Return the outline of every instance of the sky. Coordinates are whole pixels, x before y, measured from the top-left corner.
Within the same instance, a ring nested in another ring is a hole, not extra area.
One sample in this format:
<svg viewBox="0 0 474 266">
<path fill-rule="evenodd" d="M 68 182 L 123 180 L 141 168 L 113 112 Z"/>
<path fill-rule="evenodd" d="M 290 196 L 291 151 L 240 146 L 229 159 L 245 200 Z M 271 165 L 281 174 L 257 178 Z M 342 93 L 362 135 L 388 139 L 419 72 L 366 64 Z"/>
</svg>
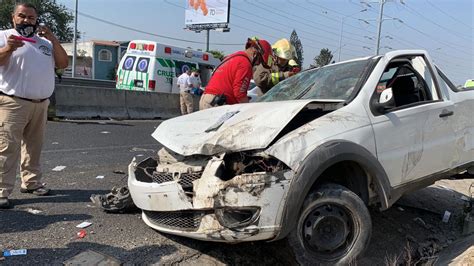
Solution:
<svg viewBox="0 0 474 266">
<path fill-rule="evenodd" d="M 303 67 L 308 67 L 323 48 L 328 48 L 332 53 L 336 62 L 375 54 L 378 19 L 381 0 L 231 0 L 229 26 L 230 32 L 210 31 L 210 49 L 223 51 L 226 55 L 242 49 L 248 37 L 257 36 L 272 43 L 282 38 L 290 38 L 291 32 L 295 29 L 303 45 Z M 420 49 L 427 50 L 435 64 L 457 85 L 462 85 L 468 79 L 474 79 L 474 0 L 385 0 L 380 45 L 380 54 L 399 49 Z M 206 50 L 206 36 L 204 32 L 196 33 L 185 29 L 185 9 L 187 0 L 78 0 L 78 28 L 84 40 L 108 40 L 125 41 L 137 39 L 150 40 L 181 47 Z M 74 11 L 75 0 L 58 0 L 57 2 Z"/>
</svg>

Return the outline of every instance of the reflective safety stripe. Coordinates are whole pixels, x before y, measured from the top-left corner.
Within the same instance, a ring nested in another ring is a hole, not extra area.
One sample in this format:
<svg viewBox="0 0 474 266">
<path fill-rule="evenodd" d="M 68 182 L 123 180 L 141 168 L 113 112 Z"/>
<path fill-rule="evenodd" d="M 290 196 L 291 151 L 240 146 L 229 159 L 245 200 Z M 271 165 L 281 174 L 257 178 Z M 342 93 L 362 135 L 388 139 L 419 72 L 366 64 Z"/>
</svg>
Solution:
<svg viewBox="0 0 474 266">
<path fill-rule="evenodd" d="M 467 80 L 464 86 L 464 87 L 468 88 L 466 87 L 474 87 L 474 80 Z"/>
<path fill-rule="evenodd" d="M 271 73 L 271 77 L 273 85 L 274 85 L 278 84 L 279 80 L 279 72 L 274 72 L 276 73 Z"/>
</svg>

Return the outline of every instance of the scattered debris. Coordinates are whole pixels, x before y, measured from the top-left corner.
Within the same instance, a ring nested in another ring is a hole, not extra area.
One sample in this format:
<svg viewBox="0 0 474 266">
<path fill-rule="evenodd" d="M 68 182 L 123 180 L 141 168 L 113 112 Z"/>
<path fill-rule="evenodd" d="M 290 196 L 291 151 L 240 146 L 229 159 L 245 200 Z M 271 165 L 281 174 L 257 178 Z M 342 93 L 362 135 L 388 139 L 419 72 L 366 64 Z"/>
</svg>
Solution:
<svg viewBox="0 0 474 266">
<path fill-rule="evenodd" d="M 57 166 L 53 168 L 52 171 L 61 171 L 65 169 L 67 167 L 65 166 Z"/>
<path fill-rule="evenodd" d="M 4 250 L 3 255 L 5 257 L 14 256 L 23 255 L 27 255 L 27 249 L 21 249 L 17 250 Z"/>
<path fill-rule="evenodd" d="M 106 131 L 102 131 L 99 133 L 104 134 L 109 134 L 112 132 Z"/>
<path fill-rule="evenodd" d="M 68 266 L 71 265 L 107 265 L 111 266 L 122 265 L 120 261 L 115 258 L 108 255 L 91 250 L 87 250 L 87 251 L 81 253 L 64 262 L 63 264 Z"/>
<path fill-rule="evenodd" d="M 91 225 L 93 224 L 90 222 L 84 221 L 86 222 L 83 222 L 77 225 L 76 228 L 80 228 L 82 229 L 90 226 Z"/>
<path fill-rule="evenodd" d="M 131 149 L 131 151 L 135 151 L 150 152 L 155 152 L 155 150 L 151 149 L 139 148 L 135 147 Z"/>
<path fill-rule="evenodd" d="M 108 212 L 122 212 L 131 210 L 136 208 L 135 204 L 134 204 L 130 194 L 129 189 L 125 186 L 121 187 L 113 187 L 110 193 L 103 195 L 93 194 L 90 198 L 93 203 L 97 206 Z"/>
<path fill-rule="evenodd" d="M 464 213 L 463 226 L 462 235 L 466 235 L 470 234 L 474 232 L 474 193 L 473 189 L 474 187 L 474 182 L 470 185 L 469 190 L 469 198 L 466 197 L 467 199 L 464 204 L 463 213 Z"/>
<path fill-rule="evenodd" d="M 27 213 L 35 214 L 35 215 L 40 213 L 43 211 L 41 210 L 30 208 L 26 208 L 25 211 L 29 212 Z"/>
<path fill-rule="evenodd" d="M 81 238 L 81 239 L 85 237 L 87 234 L 86 230 L 82 229 L 77 233 L 77 238 Z"/>
<path fill-rule="evenodd" d="M 96 176 L 96 179 L 104 179 L 105 176 L 101 175 Z"/>
<path fill-rule="evenodd" d="M 114 170 L 113 173 L 118 174 L 125 174 L 125 172 L 120 170 Z"/>
<path fill-rule="evenodd" d="M 427 224 L 426 224 L 424 220 L 419 217 L 414 218 L 413 220 L 424 227 L 424 228 L 429 229 Z"/>
<path fill-rule="evenodd" d="M 442 221 L 442 222 L 447 223 L 448 223 L 449 220 L 451 215 L 451 212 L 450 212 L 446 210 L 443 216 Z"/>
</svg>

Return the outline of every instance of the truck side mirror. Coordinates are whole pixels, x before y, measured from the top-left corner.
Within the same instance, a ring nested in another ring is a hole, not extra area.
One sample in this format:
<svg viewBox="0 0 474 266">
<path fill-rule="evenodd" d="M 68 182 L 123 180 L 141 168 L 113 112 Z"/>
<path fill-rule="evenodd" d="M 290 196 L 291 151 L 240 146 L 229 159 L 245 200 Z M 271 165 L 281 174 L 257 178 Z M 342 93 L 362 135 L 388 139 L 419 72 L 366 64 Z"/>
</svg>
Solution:
<svg viewBox="0 0 474 266">
<path fill-rule="evenodd" d="M 384 90 L 383 90 L 380 95 L 378 101 L 375 102 L 375 108 L 378 112 L 383 113 L 387 110 L 395 107 L 395 101 L 394 101 L 392 88 L 388 88 Z"/>
</svg>

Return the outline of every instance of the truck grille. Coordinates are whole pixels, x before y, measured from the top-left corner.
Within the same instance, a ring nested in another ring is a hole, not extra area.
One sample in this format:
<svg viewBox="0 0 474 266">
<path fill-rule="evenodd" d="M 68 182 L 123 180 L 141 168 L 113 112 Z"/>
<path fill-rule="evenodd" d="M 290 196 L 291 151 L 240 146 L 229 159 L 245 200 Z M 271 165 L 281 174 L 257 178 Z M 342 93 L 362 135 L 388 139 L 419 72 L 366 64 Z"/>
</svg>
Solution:
<svg viewBox="0 0 474 266">
<path fill-rule="evenodd" d="M 211 212 L 209 211 L 178 211 L 166 212 L 148 211 L 144 210 L 145 214 L 152 223 L 158 226 L 167 228 L 171 229 L 187 231 L 197 231 L 200 225 L 202 217 Z"/>
<path fill-rule="evenodd" d="M 161 172 L 157 172 L 155 171 L 152 178 L 153 182 L 160 184 L 161 183 L 173 181 L 176 179 L 173 175 L 175 175 L 178 182 L 183 188 L 184 189 L 188 188 L 192 188 L 192 182 L 200 178 L 203 172 L 181 173 L 181 176 L 177 173 Z"/>
</svg>

